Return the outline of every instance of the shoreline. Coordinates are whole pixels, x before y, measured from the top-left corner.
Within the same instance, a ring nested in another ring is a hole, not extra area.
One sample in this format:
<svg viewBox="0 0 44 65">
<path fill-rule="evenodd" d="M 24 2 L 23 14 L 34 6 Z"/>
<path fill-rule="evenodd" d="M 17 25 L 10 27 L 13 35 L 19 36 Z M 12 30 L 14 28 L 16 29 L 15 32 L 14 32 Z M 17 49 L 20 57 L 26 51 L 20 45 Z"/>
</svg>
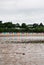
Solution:
<svg viewBox="0 0 44 65">
<path fill-rule="evenodd" d="M 24 37 L 29 36 L 44 36 L 44 33 L 0 33 L 0 37 L 9 37 L 20 36 L 18 37 L 23 36 L 21 37 L 26 36 Z"/>
<path fill-rule="evenodd" d="M 9 34 L 11 33 L 6 34 L 8 33 L 3 34 L 5 33 L 1 33 L 0 36 L 0 41 L 6 43 L 6 42 L 9 43 L 44 43 L 44 33 L 37 33 L 39 34 L 35 33 L 23 33 L 25 34 L 18 33 L 14 34 L 14 33 Z"/>
</svg>

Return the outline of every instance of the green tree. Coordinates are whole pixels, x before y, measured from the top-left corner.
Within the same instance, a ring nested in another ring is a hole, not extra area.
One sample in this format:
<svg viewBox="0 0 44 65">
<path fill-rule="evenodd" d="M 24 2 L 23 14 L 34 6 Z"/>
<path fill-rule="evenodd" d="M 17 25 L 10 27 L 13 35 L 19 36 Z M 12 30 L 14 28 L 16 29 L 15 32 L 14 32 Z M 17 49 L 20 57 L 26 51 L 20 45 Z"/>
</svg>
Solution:
<svg viewBox="0 0 44 65">
<path fill-rule="evenodd" d="M 41 22 L 39 26 L 43 26 L 43 24 Z"/>
<path fill-rule="evenodd" d="M 14 25 L 17 27 L 20 27 L 20 24 L 18 23 Z"/>
<path fill-rule="evenodd" d="M 33 26 L 34 28 L 39 26 L 37 25 L 39 24 L 34 23 Z"/>
<path fill-rule="evenodd" d="M 21 27 L 24 28 L 26 28 L 27 27 L 26 23 L 22 23 Z"/>
<path fill-rule="evenodd" d="M 12 28 L 12 22 L 6 22 L 5 24 L 4 22 L 4 27 L 8 28 Z"/>
<path fill-rule="evenodd" d="M 1 20 L 0 23 L 0 28 L 2 28 L 2 24 L 3 25 Z"/>
<path fill-rule="evenodd" d="M 0 21 L 0 24 L 2 24 L 2 21 Z"/>
</svg>

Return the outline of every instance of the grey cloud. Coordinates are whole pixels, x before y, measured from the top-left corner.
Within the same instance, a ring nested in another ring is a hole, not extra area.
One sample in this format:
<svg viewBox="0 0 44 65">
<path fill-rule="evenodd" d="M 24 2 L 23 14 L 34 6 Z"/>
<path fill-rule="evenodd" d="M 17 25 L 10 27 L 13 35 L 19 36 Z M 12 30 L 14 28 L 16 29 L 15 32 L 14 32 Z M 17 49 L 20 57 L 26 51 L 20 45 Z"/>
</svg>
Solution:
<svg viewBox="0 0 44 65">
<path fill-rule="evenodd" d="M 14 21 L 17 22 L 21 23 L 19 22 L 23 23 L 21 22 L 31 23 L 38 22 L 38 23 L 42 21 L 44 24 L 43 20 L 44 22 L 44 0 L 0 0 L 0 19 L 4 21 L 7 20 L 5 21 L 10 20 L 12 20 L 14 23 Z"/>
</svg>

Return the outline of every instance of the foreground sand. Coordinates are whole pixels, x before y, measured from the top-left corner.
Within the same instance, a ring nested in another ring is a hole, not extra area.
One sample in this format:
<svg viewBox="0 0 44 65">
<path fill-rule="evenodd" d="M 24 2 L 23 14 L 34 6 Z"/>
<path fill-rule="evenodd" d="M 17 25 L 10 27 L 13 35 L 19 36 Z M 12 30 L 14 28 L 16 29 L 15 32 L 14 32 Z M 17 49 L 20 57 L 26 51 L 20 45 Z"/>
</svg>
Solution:
<svg viewBox="0 0 44 65">
<path fill-rule="evenodd" d="M 31 43 L 25 44 L 26 43 L 22 44 L 24 43 L 18 44 L 20 43 L 16 44 L 15 43 L 9 44 L 11 43 L 6 44 L 4 41 L 3 44 L 0 42 L 0 65 L 44 65 L 44 44 L 43 43 L 39 44 L 41 43 L 37 43 L 33 44 L 35 43 Z"/>
<path fill-rule="evenodd" d="M 29 44 L 25 43 L 27 44 L 23 43 L 16 43 L 14 42 L 16 38 L 16 42 L 17 41 L 23 40 L 21 41 L 26 40 L 24 41 L 29 40 L 44 40 L 44 35 L 43 34 L 41 35 L 34 35 L 34 38 L 31 34 L 29 37 L 30 37 L 29 39 L 27 35 L 26 37 L 21 39 L 20 37 L 15 37 L 17 38 L 13 37 L 9 36 L 10 37 L 6 36 L 7 37 L 4 36 L 0 37 L 0 65 L 44 65 L 44 43 L 27 43 Z"/>
</svg>

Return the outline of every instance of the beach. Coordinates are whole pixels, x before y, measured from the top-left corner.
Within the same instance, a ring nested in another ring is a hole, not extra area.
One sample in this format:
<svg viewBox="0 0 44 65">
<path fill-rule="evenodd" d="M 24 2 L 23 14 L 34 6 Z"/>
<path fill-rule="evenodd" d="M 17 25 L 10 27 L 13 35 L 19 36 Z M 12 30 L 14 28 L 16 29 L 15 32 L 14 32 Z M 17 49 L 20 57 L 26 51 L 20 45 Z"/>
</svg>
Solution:
<svg viewBox="0 0 44 65">
<path fill-rule="evenodd" d="M 43 43 L 39 44 L 41 43 L 36 44 L 38 43 L 32 44 L 34 43 L 24 44 L 26 43 L 22 44 L 24 43 L 20 44 L 19 43 L 17 44 L 11 44 L 9 43 L 10 44 L 3 43 L 2 45 L 0 41 L 0 65 L 44 65 L 44 44 Z"/>
<path fill-rule="evenodd" d="M 30 43 L 29 41 L 28 43 L 25 43 L 28 40 L 32 41 L 33 39 L 34 41 L 37 40 L 38 41 L 38 40 L 44 40 L 44 35 L 32 36 L 31 34 L 30 36 L 25 36 L 23 37 L 23 36 L 6 36 L 7 35 L 0 37 L 0 65 L 44 65 L 44 42 L 43 43 L 38 42 L 38 43 Z M 25 42 L 24 43 L 22 42 L 23 41 L 25 40 Z M 17 41 L 17 42 L 16 41 Z M 15 42 L 16 42 L 16 43 Z"/>
<path fill-rule="evenodd" d="M 34 42 L 38 42 L 36 41 L 40 42 L 44 42 L 44 33 L 4 33 L 6 34 L 2 33 L 0 35 L 0 41 L 6 42 L 10 42 L 11 44 L 11 42 L 16 43 L 21 43 L 21 42 L 25 43 Z"/>
<path fill-rule="evenodd" d="M 44 33 L 0 33 L 0 37 L 9 37 L 20 36 L 44 36 Z"/>
</svg>

